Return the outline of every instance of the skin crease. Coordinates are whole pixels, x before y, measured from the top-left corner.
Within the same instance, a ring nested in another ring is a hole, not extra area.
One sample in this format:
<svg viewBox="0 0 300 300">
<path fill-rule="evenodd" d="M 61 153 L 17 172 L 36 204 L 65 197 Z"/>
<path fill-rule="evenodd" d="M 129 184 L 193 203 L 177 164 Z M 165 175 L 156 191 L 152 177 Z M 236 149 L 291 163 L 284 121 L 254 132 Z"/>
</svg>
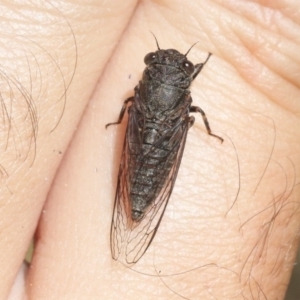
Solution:
<svg viewBox="0 0 300 300">
<path fill-rule="evenodd" d="M 4 112 L 0 124 L 12 124 L 10 131 L 3 125 L 1 141 L 1 165 L 0 256 L 1 270 L 0 299 L 174 299 L 283 299 L 293 265 L 299 236 L 300 108 L 300 65 L 298 57 L 300 42 L 299 1 L 216 1 L 159 1 L 155 2 L 113 1 L 74 1 L 19 4 L 11 1 L 1 6 L 3 29 L 0 37 L 1 55 L 1 107 L 15 107 L 6 114 L 13 117 L 5 121 Z M 131 270 L 111 260 L 109 241 L 110 224 L 119 163 L 127 117 L 120 126 L 105 128 L 105 124 L 116 120 L 124 100 L 132 94 L 144 68 L 143 58 L 148 53 L 157 49 L 150 31 L 154 32 L 162 49 L 173 48 L 183 53 L 194 43 L 199 40 L 187 57 L 194 63 L 205 61 L 208 52 L 214 53 L 191 87 L 193 102 L 206 112 L 212 131 L 225 139 L 223 144 L 207 134 L 200 115 L 195 114 L 196 122 L 190 130 L 177 182 L 158 232 L 146 255 Z M 31 266 L 20 268 L 29 243 L 36 231 L 36 247 Z M 67 98 L 61 97 L 67 87 Z M 18 81 L 24 88 L 18 88 Z"/>
</svg>

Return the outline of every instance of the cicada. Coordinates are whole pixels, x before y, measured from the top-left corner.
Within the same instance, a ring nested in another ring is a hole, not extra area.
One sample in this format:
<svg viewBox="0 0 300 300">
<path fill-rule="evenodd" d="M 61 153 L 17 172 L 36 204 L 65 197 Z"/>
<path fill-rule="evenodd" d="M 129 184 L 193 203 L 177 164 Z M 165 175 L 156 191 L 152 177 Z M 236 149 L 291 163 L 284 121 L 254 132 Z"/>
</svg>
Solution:
<svg viewBox="0 0 300 300">
<path fill-rule="evenodd" d="M 144 254 L 153 240 L 164 214 L 174 186 L 180 165 L 189 128 L 193 125 L 195 119 L 189 113 L 201 113 L 208 134 L 217 138 L 223 143 L 222 138 L 212 133 L 204 111 L 199 107 L 192 105 L 192 98 L 189 89 L 192 82 L 200 72 L 211 56 L 210 52 L 205 61 L 195 65 L 187 59 L 187 55 L 192 47 L 184 55 L 173 49 L 161 50 L 156 39 L 157 51 L 148 53 L 144 59 L 146 66 L 141 80 L 135 88 L 134 96 L 125 100 L 117 122 L 107 124 L 106 127 L 113 124 L 120 124 L 127 109 L 128 112 L 128 121 L 119 170 L 110 234 L 111 252 L 113 259 L 118 260 L 127 265 L 135 264 Z"/>
</svg>

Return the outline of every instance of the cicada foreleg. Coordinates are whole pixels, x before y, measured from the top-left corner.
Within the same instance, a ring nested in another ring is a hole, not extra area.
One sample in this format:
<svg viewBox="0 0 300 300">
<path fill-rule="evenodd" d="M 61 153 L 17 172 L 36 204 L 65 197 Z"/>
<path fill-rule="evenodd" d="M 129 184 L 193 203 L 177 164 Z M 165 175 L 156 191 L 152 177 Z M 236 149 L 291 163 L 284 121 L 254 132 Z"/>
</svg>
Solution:
<svg viewBox="0 0 300 300">
<path fill-rule="evenodd" d="M 222 144 L 224 140 L 222 137 L 221 137 L 212 133 L 211 130 L 210 126 L 205 113 L 200 107 L 195 106 L 191 106 L 190 108 L 190 112 L 199 112 L 202 116 L 203 121 L 205 125 L 207 131 L 209 135 L 213 136 L 217 138 L 221 141 Z M 189 126 L 192 126 L 193 122 L 192 124 Z"/>
<path fill-rule="evenodd" d="M 193 81 L 201 71 L 204 66 L 208 61 L 210 57 L 212 54 L 213 53 L 209 53 L 207 58 L 203 63 L 197 64 L 195 66 L 195 71 L 193 75 Z"/>
<path fill-rule="evenodd" d="M 122 108 L 119 115 L 118 121 L 116 122 L 106 124 L 105 128 L 107 129 L 108 126 L 112 125 L 116 125 L 121 123 L 125 113 L 126 109 L 127 106 L 129 102 L 133 102 L 134 98 L 135 97 L 131 97 L 127 99 L 126 99 L 123 104 Z"/>
</svg>

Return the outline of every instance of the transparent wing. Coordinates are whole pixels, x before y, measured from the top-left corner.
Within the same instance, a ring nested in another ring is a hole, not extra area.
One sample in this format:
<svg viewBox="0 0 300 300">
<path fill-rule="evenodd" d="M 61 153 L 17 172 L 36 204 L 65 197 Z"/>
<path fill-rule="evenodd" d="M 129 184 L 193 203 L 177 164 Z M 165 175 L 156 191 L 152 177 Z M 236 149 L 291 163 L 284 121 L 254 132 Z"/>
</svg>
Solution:
<svg viewBox="0 0 300 300">
<path fill-rule="evenodd" d="M 135 123 L 137 121 L 133 118 L 129 124 L 130 127 L 127 131 L 124 143 L 118 178 L 118 182 L 114 206 L 114 210 L 111 227 L 111 247 L 112 257 L 116 260 L 118 260 L 127 265 L 135 264 L 144 254 L 150 245 L 156 233 L 161 221 L 173 188 L 177 175 L 181 161 L 186 139 L 188 128 L 188 120 L 183 123 L 179 124 L 177 128 L 171 128 L 175 141 L 169 155 L 175 155 L 176 157 L 173 166 L 168 174 L 163 187 L 160 191 L 158 195 L 148 207 L 142 219 L 138 222 L 131 219 L 131 215 L 129 183 L 129 163 L 131 158 L 129 154 L 128 136 L 128 132 L 132 134 L 131 128 L 138 128 Z M 170 132 L 165 132 L 163 136 L 153 145 L 153 149 L 159 147 L 165 136 L 169 136 Z M 151 155 L 151 150 L 142 158 L 146 165 Z M 142 162 L 141 168 L 144 166 Z"/>
</svg>

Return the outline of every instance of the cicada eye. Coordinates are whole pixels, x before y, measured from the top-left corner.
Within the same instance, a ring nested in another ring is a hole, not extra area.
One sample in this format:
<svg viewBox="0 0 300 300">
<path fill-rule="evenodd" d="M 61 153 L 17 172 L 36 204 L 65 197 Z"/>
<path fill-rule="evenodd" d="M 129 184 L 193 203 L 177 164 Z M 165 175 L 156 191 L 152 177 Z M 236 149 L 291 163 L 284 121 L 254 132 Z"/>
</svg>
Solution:
<svg viewBox="0 0 300 300">
<path fill-rule="evenodd" d="M 144 59 L 145 64 L 148 65 L 152 63 L 157 57 L 157 55 L 153 52 L 151 52 L 147 54 Z"/>
<path fill-rule="evenodd" d="M 187 73 L 190 75 L 194 72 L 194 65 L 189 61 L 185 61 L 182 63 L 182 67 L 186 72 Z"/>
</svg>

